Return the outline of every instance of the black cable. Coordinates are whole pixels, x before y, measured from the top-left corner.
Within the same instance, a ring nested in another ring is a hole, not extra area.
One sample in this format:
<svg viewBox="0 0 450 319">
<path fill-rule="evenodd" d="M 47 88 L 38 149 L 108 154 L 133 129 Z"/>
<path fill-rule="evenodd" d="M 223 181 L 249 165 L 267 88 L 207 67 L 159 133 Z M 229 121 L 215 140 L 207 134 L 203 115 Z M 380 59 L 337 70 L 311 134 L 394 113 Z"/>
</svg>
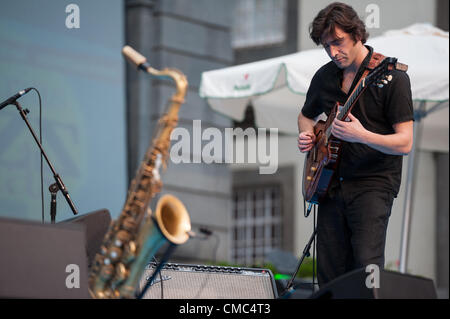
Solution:
<svg viewBox="0 0 450 319">
<path fill-rule="evenodd" d="M 41 178 L 40 176 L 41 182 L 41 205 L 42 219 L 42 223 L 44 223 L 45 222 L 44 217 L 44 202 L 43 173 L 43 154 L 41 150 L 40 172 Z M 36 88 L 32 87 L 31 86 L 31 90 L 33 90 L 37 93 L 39 101 L 39 137 L 40 143 L 42 146 L 42 105 L 41 96 L 39 92 Z"/>
<path fill-rule="evenodd" d="M 160 280 L 161 292 L 161 299 L 164 299 L 164 295 L 163 284 L 162 270 L 162 268 L 161 271 L 159 273 Z"/>
<path fill-rule="evenodd" d="M 316 247 L 316 243 L 317 233 L 316 235 L 313 242 L 313 277 L 312 288 L 314 294 L 315 288 L 315 259 Z M 316 227 L 316 205 L 315 205 L 313 210 L 313 231 L 315 231 Z"/>
<path fill-rule="evenodd" d="M 216 264 L 217 260 L 217 253 L 220 241 L 220 239 L 218 235 L 214 232 L 209 229 L 204 227 L 200 227 L 199 230 L 203 235 L 204 233 L 204 237 L 195 237 L 198 239 L 205 240 L 212 236 L 216 239 L 215 245 L 213 249 L 213 264 Z"/>
<path fill-rule="evenodd" d="M 198 231 L 204 235 L 202 236 L 195 235 L 197 236 L 192 237 L 199 240 L 208 240 L 211 236 L 215 238 L 215 242 L 213 250 L 212 264 L 215 265 L 217 261 L 217 253 L 220 241 L 220 237 L 216 233 L 209 229 L 205 227 L 200 227 Z M 207 276 L 205 276 L 202 283 L 198 286 L 200 287 L 198 290 L 197 294 L 193 298 L 193 299 L 197 299 L 205 288 L 207 284 L 211 279 L 211 277 Z"/>
<path fill-rule="evenodd" d="M 163 282 L 162 275 L 162 271 L 160 271 L 159 274 L 161 286 L 161 299 L 164 299 L 163 288 Z M 155 262 L 155 270 L 158 264 L 158 262 L 155 256 L 153 256 L 153 258 Z"/>
<path fill-rule="evenodd" d="M 218 235 L 214 233 L 211 235 L 216 238 L 216 241 L 215 246 L 213 252 L 214 255 L 213 264 L 216 264 L 217 260 L 217 253 L 220 241 L 220 239 Z"/>
<path fill-rule="evenodd" d="M 308 216 L 307 217 L 306 206 L 306 201 L 304 198 L 303 201 L 304 211 L 303 209 L 304 213 L 304 217 L 307 218 Z"/>
<path fill-rule="evenodd" d="M 164 265 L 167 261 L 169 257 L 172 253 L 176 247 L 176 245 L 170 243 L 168 247 L 164 253 L 159 264 L 156 267 L 151 277 L 146 283 L 143 289 L 137 294 L 136 299 L 142 299 L 142 298 L 145 294 L 147 290 L 151 285 L 154 280 L 156 275 L 161 271 Z"/>
</svg>

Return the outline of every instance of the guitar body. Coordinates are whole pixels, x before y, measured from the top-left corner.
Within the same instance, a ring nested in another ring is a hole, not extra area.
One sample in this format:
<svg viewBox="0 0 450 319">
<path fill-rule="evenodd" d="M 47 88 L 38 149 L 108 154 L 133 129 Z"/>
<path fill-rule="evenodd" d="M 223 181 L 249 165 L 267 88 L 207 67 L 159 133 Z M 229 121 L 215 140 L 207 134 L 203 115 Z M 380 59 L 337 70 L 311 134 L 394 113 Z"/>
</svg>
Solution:
<svg viewBox="0 0 450 319">
<path fill-rule="evenodd" d="M 325 195 L 327 191 L 337 166 L 340 150 L 340 141 L 332 136 L 328 139 L 326 132 L 331 127 L 332 123 L 336 116 L 337 110 L 339 106 L 336 104 L 326 121 L 319 121 L 314 128 L 314 133 L 316 137 L 316 142 L 314 146 L 307 154 L 304 165 L 303 176 L 303 196 L 306 201 L 317 205 Z"/>
</svg>

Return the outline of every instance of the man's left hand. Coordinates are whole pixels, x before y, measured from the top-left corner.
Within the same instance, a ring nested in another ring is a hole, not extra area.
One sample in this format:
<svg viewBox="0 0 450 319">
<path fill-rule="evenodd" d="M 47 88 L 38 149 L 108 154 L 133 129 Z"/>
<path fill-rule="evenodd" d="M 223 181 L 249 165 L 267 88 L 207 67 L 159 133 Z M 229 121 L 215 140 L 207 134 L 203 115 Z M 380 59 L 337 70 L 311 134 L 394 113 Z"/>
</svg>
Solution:
<svg viewBox="0 0 450 319">
<path fill-rule="evenodd" d="M 363 143 L 365 134 L 367 131 L 362 125 L 359 120 L 350 113 L 349 113 L 346 121 L 341 121 L 336 118 L 333 122 L 332 127 L 332 134 L 337 138 L 348 142 L 357 143 Z"/>
</svg>

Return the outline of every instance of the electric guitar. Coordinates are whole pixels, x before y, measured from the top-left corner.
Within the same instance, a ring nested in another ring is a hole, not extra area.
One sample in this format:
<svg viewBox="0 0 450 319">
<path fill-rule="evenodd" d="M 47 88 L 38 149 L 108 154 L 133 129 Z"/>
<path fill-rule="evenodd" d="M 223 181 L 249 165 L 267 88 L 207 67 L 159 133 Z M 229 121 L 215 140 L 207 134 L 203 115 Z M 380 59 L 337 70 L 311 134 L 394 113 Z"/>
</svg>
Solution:
<svg viewBox="0 0 450 319">
<path fill-rule="evenodd" d="M 394 69 L 406 72 L 408 67 L 407 65 L 397 62 L 397 58 L 387 57 L 374 52 L 365 72 L 344 105 L 342 106 L 336 103 L 326 121 L 318 121 L 314 128 L 314 133 L 316 137 L 316 141 L 314 146 L 307 154 L 304 165 L 302 190 L 304 199 L 309 203 L 308 214 L 313 204 L 319 204 L 321 200 L 325 195 L 327 191 L 339 161 L 341 141 L 331 134 L 331 127 L 337 113 L 337 119 L 344 121 L 362 94 L 369 85 L 376 85 L 381 88 L 392 80 L 392 75 L 388 74 Z"/>
</svg>

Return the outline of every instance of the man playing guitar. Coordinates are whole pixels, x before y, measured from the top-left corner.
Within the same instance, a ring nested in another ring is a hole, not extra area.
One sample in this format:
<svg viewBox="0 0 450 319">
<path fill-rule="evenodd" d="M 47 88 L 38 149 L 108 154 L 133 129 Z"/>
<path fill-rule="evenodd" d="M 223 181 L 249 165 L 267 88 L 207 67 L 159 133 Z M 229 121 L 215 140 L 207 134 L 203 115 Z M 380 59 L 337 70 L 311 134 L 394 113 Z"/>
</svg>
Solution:
<svg viewBox="0 0 450 319">
<path fill-rule="evenodd" d="M 384 268 L 384 254 L 387 226 L 393 202 L 398 193 L 401 181 L 402 157 L 410 152 L 413 141 L 413 109 L 409 76 L 404 72 L 393 70 L 391 83 L 384 88 L 373 86 L 367 88 L 358 100 L 344 121 L 335 119 L 331 127 L 331 134 L 341 141 L 339 161 L 325 196 L 319 202 L 317 226 L 317 256 L 319 285 L 322 285 L 352 270 L 374 264 Z M 373 49 L 365 44 L 368 36 L 364 24 L 352 7 L 342 3 L 332 3 L 318 13 L 310 27 L 310 36 L 317 45 L 322 44 L 332 61 L 321 67 L 313 77 L 307 94 L 305 103 L 298 117 L 299 134 L 298 145 L 301 152 L 309 152 L 317 142 L 314 132 L 315 119 L 324 112 L 329 115 L 336 102 L 343 105 L 359 81 L 373 55 Z"/>
</svg>

